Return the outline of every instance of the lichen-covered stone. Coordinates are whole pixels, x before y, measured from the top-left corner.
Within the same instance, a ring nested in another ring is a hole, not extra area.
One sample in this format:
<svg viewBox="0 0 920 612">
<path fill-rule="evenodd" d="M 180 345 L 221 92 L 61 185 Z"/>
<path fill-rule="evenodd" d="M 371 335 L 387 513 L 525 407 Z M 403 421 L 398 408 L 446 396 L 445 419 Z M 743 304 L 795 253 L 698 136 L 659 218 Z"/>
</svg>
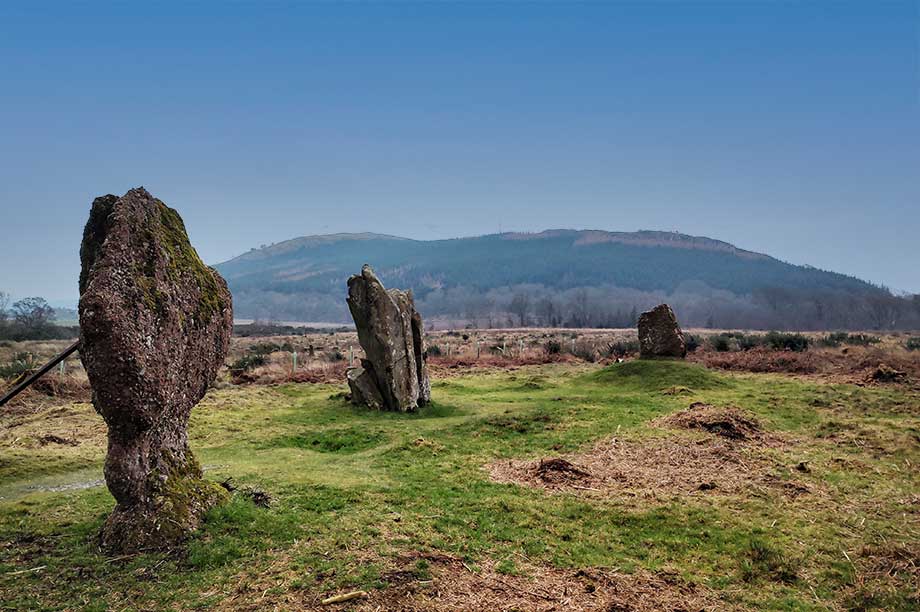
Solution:
<svg viewBox="0 0 920 612">
<path fill-rule="evenodd" d="M 645 358 L 667 357 L 684 358 L 687 351 L 684 337 L 673 310 L 666 304 L 660 304 L 651 310 L 641 314 L 638 321 L 638 333 L 640 348 L 640 357 Z"/>
<path fill-rule="evenodd" d="M 348 305 L 356 325 L 359 341 L 366 355 L 360 371 L 355 370 L 348 378 L 354 402 L 373 405 L 374 395 L 365 389 L 373 382 L 385 410 L 412 411 L 431 400 L 421 317 L 415 309 L 412 293 L 393 289 L 387 291 L 369 266 L 365 264 L 360 275 L 353 275 L 348 281 Z"/>
<path fill-rule="evenodd" d="M 190 243 L 182 220 L 177 213 L 140 187 L 120 197 L 109 195 L 94 200 L 81 247 L 80 303 L 81 357 L 92 387 L 94 406 L 108 425 L 108 450 L 105 463 L 106 482 L 117 503 L 102 529 L 102 547 L 125 552 L 172 546 L 194 529 L 205 511 L 226 497 L 224 489 L 203 479 L 201 467 L 188 447 L 187 428 L 190 411 L 206 393 L 226 357 L 232 325 L 232 302 L 225 282 L 215 271 L 204 265 Z"/>
<path fill-rule="evenodd" d="M 355 404 L 362 405 L 378 410 L 386 408 L 383 399 L 378 389 L 376 380 L 372 372 L 372 365 L 364 359 L 361 366 L 350 367 L 346 372 L 346 377 L 349 387 L 352 400 Z"/>
</svg>

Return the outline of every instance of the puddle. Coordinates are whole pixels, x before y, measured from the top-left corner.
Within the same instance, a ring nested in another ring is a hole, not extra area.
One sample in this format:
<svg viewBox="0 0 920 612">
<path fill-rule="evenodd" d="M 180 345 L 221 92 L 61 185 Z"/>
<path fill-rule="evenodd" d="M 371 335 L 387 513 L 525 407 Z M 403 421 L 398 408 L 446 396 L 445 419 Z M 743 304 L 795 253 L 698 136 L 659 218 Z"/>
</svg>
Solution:
<svg viewBox="0 0 920 612">
<path fill-rule="evenodd" d="M 104 486 L 105 484 L 101 468 L 91 468 L 63 474 L 58 474 L 26 481 L 19 481 L 0 485 L 0 503 L 6 503 L 18 500 L 32 493 L 62 493 L 78 491 Z M 229 465 L 205 465 L 202 469 L 206 472 L 216 469 L 227 468 Z"/>
</svg>

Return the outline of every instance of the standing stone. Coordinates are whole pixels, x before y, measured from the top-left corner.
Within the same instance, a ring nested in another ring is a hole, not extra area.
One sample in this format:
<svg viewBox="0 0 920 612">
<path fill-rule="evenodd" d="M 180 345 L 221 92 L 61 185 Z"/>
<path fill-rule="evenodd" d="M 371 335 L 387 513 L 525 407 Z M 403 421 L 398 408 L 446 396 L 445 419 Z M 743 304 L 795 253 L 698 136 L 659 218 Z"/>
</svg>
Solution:
<svg viewBox="0 0 920 612">
<path fill-rule="evenodd" d="M 651 310 L 641 314 L 638 320 L 638 333 L 640 348 L 640 356 L 644 358 L 669 357 L 684 358 L 687 352 L 685 340 L 682 331 L 672 310 L 667 304 L 660 304 Z"/>
<path fill-rule="evenodd" d="M 361 274 L 349 277 L 347 302 L 356 325 L 359 341 L 366 355 L 360 366 L 348 369 L 347 378 L 354 402 L 376 408 L 401 411 L 412 411 L 430 401 L 430 384 L 428 379 L 422 320 L 415 308 L 411 291 L 386 290 L 369 265 L 364 265 Z"/>
<path fill-rule="evenodd" d="M 91 383 L 94 406 L 108 425 L 108 449 L 104 469 L 106 484 L 118 503 L 105 522 L 100 538 L 104 549 L 125 552 L 170 547 L 195 530 L 204 512 L 227 497 L 224 489 L 203 479 L 201 467 L 188 446 L 187 427 L 191 410 L 205 394 L 226 357 L 232 325 L 232 301 L 225 282 L 217 272 L 204 265 L 189 241 L 181 216 L 140 187 L 121 196 L 100 196 L 93 203 L 81 246 L 80 304 L 81 357 Z"/>
</svg>

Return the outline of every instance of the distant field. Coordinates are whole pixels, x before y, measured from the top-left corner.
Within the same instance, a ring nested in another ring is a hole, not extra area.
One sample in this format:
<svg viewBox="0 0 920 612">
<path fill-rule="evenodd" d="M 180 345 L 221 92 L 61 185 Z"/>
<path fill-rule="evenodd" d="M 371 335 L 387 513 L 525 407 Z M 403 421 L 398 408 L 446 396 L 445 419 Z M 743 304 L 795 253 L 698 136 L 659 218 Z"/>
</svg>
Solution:
<svg viewBox="0 0 920 612">
<path fill-rule="evenodd" d="M 346 403 L 343 384 L 256 383 L 282 379 L 291 354 L 275 351 L 252 383 L 229 384 L 230 373 L 193 413 L 190 439 L 211 480 L 232 478 L 238 489 L 230 505 L 211 511 L 201 532 L 178 551 L 112 559 L 98 552 L 94 537 L 113 501 L 100 480 L 106 429 L 84 396 L 31 394 L 0 414 L 0 598 L 4 610 L 112 609 L 341 610 L 439 610 L 917 609 L 920 584 L 920 392 L 911 384 L 838 384 L 832 377 L 720 372 L 695 363 L 588 360 L 564 353 L 548 357 L 542 330 L 502 333 L 508 357 L 481 349 L 481 365 L 470 365 L 476 346 L 474 337 L 437 335 L 429 339 L 443 354 L 432 358 L 435 404 L 413 415 L 369 412 Z M 314 338 L 314 360 L 332 369 L 339 363 L 315 355 L 348 349 L 348 334 Z M 357 589 L 368 591 L 368 598 L 324 607 L 322 598 Z M 878 350 L 909 359 L 913 356 L 889 337 L 885 349 L 851 348 L 845 353 Z M 246 487 L 266 490 L 274 500 L 266 509 L 255 504 Z M 587 345 L 617 340 L 609 331 L 574 338 Z M 234 342 L 235 357 L 248 354 L 256 339 Z M 517 358 L 509 347 L 525 339 L 525 353 Z M 498 335 L 480 343 L 501 346 Z"/>
</svg>

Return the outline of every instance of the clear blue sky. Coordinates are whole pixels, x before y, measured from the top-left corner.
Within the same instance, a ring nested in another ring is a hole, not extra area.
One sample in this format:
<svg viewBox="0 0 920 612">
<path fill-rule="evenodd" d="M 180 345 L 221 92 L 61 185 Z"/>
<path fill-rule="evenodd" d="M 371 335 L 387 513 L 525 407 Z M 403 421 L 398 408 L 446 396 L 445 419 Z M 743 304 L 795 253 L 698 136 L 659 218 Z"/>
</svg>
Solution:
<svg viewBox="0 0 920 612">
<path fill-rule="evenodd" d="M 920 9 L 917 2 L 735 2 L 381 4 L 215 3 L 131 5 L 9 2 L 0 5 L 0 290 L 75 300 L 79 242 L 92 198 L 142 185 L 182 213 L 196 247 L 208 263 L 217 263 L 257 246 L 301 235 L 346 231 L 372 231 L 427 238 L 564 227 L 620 230 L 663 229 L 713 237 L 787 260 L 840 271 L 900 289 L 920 292 Z"/>
</svg>

